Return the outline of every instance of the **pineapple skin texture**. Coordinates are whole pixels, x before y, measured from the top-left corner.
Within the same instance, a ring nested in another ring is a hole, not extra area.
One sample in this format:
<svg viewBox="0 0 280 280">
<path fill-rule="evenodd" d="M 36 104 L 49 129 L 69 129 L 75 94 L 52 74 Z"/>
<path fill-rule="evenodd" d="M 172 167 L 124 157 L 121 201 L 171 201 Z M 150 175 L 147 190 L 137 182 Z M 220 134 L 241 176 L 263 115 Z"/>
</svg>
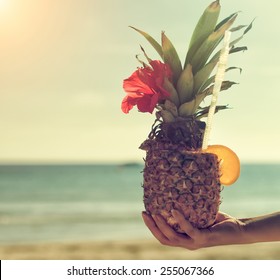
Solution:
<svg viewBox="0 0 280 280">
<path fill-rule="evenodd" d="M 192 225 L 197 228 L 206 228 L 214 224 L 219 209 L 220 201 L 220 193 L 221 189 L 219 163 L 218 158 L 215 154 L 202 152 L 197 149 L 193 149 L 181 142 L 175 143 L 165 139 L 149 139 L 143 142 L 140 148 L 146 151 L 145 167 L 143 171 L 144 205 L 147 213 L 151 215 L 158 214 L 162 216 L 170 226 L 178 232 L 184 233 L 172 216 L 171 211 L 174 209 L 179 210 Z"/>
</svg>

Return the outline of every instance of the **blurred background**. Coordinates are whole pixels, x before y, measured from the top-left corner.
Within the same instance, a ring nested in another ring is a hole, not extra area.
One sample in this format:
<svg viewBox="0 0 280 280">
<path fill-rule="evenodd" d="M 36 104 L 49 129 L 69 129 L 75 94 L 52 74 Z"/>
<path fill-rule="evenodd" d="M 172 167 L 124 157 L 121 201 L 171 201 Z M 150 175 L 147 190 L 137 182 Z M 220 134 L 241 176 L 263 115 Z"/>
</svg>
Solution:
<svg viewBox="0 0 280 280">
<path fill-rule="evenodd" d="M 134 56 L 140 52 L 140 43 L 151 58 L 158 59 L 157 55 L 145 40 L 128 25 L 144 30 L 160 41 L 160 33 L 163 29 L 175 45 L 182 61 L 185 56 L 192 31 L 199 17 L 211 1 L 207 0 L 192 1 L 188 0 L 165 1 L 93 0 L 0 0 L 0 221 L 0 244 L 22 244 L 38 242 L 95 241 L 150 238 L 150 234 L 141 221 L 142 201 L 141 176 L 143 152 L 137 148 L 147 136 L 154 121 L 154 115 L 138 113 L 134 108 L 127 116 L 121 112 L 120 105 L 125 94 L 121 84 L 139 65 Z M 233 109 L 220 112 L 215 117 L 210 139 L 210 144 L 222 144 L 231 148 L 239 155 L 242 165 L 241 178 L 235 185 L 223 191 L 222 210 L 241 217 L 261 214 L 279 210 L 280 133 L 278 113 L 280 101 L 278 90 L 280 64 L 278 19 L 279 1 L 273 0 L 258 2 L 237 0 L 233 2 L 223 0 L 220 20 L 234 12 L 240 11 L 236 24 L 248 24 L 255 18 L 253 28 L 238 45 L 249 47 L 247 52 L 230 55 L 229 66 L 241 67 L 244 71 L 231 71 L 226 74 L 226 78 L 240 83 L 219 96 L 219 104 L 228 104 Z"/>
</svg>

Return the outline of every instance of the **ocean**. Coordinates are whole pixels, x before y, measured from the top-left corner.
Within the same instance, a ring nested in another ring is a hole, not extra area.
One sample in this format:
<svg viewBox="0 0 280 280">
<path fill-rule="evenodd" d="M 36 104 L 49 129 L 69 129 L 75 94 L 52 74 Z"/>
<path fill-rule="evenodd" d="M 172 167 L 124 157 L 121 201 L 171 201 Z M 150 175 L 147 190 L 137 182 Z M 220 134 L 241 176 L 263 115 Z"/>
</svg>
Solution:
<svg viewBox="0 0 280 280">
<path fill-rule="evenodd" d="M 129 165 L 0 165 L 0 244 L 20 244 L 37 242 L 88 241 L 146 238 L 150 238 L 151 234 L 142 222 L 141 215 L 143 208 L 141 182 L 143 165 L 133 164 Z M 236 217 L 250 217 L 280 210 L 280 165 L 243 164 L 241 168 L 241 176 L 235 184 L 229 187 L 224 187 L 222 194 L 222 202 L 220 210 Z"/>
</svg>

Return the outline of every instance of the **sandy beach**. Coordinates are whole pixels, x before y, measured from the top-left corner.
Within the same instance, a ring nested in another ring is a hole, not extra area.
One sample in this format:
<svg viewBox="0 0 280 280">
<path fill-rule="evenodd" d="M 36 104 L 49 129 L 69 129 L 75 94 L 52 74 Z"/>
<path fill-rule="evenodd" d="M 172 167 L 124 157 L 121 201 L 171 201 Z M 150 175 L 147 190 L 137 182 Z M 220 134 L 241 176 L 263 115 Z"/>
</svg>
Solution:
<svg viewBox="0 0 280 280">
<path fill-rule="evenodd" d="M 160 260 L 169 259 L 174 260 L 178 259 L 203 260 L 280 260 L 280 242 L 272 243 L 265 243 L 245 245 L 219 246 L 219 247 L 202 249 L 194 251 L 190 251 L 179 248 L 174 248 L 163 246 L 156 241 L 156 240 L 149 240 L 114 241 L 90 242 L 52 243 L 44 243 L 20 245 L 0 245 L 0 259 L 5 260 L 83 260 L 119 260 L 123 259 L 132 260 Z"/>
</svg>

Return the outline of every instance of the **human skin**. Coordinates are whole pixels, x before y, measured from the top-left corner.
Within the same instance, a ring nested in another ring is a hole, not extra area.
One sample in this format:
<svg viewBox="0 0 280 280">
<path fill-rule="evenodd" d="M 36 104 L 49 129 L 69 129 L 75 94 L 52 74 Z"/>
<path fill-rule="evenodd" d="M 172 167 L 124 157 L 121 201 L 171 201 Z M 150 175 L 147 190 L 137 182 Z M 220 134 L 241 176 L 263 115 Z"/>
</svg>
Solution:
<svg viewBox="0 0 280 280">
<path fill-rule="evenodd" d="M 191 250 L 195 250 L 206 247 L 210 247 L 223 245 L 240 244 L 245 244 L 261 242 L 265 242 L 280 241 L 280 212 L 270 214 L 257 217 L 242 219 L 238 219 L 221 212 L 218 213 L 215 224 L 205 229 L 198 229 L 193 227 L 184 217 L 179 211 L 173 209 L 172 214 L 174 218 L 178 223 L 185 234 L 178 233 L 170 227 L 160 215 L 155 215 L 151 216 L 144 212 L 141 214 L 146 225 L 154 236 L 161 244 L 169 246 L 185 248 Z"/>
</svg>

